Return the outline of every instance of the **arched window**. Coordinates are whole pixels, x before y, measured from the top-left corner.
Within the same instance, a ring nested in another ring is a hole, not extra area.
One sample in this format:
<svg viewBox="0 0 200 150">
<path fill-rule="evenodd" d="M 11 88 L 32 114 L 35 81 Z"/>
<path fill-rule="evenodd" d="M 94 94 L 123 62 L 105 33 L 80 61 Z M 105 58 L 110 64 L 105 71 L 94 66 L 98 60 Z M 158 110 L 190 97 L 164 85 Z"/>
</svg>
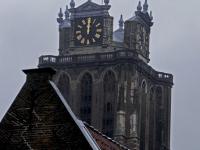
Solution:
<svg viewBox="0 0 200 150">
<path fill-rule="evenodd" d="M 115 96 L 115 84 L 116 82 L 114 73 L 110 71 L 109 71 L 105 73 L 103 80 L 103 100 L 104 104 L 103 121 L 102 132 L 109 137 L 113 138 L 114 126 L 114 112 Z"/>
<path fill-rule="evenodd" d="M 150 95 L 150 107 L 149 111 L 150 109 L 149 114 L 150 112 L 149 119 L 149 150 L 154 150 L 154 121 L 155 123 L 154 115 L 155 111 L 154 113 L 154 90 L 155 89 L 151 88 L 150 93 L 149 97 Z"/>
<path fill-rule="evenodd" d="M 141 107 L 141 117 L 140 115 L 141 119 L 140 134 L 140 150 L 145 150 L 146 140 L 144 139 L 146 139 L 145 135 L 146 127 L 146 86 L 147 86 L 145 81 L 143 81 L 142 84 L 142 92 Z"/>
<path fill-rule="evenodd" d="M 155 119 L 156 123 L 156 140 L 160 145 L 162 141 L 162 89 L 159 85 L 156 90 L 156 114 L 155 112 L 156 117 L 155 115 L 156 121 Z"/>
<path fill-rule="evenodd" d="M 80 113 L 80 117 L 81 119 L 89 124 L 91 123 L 91 118 L 92 102 L 92 83 L 93 85 L 92 76 L 88 73 L 86 73 L 82 76 L 81 81 L 81 100 Z"/>
<path fill-rule="evenodd" d="M 58 87 L 60 91 L 68 103 L 69 103 L 69 97 L 70 83 L 69 77 L 65 74 L 63 74 L 65 73 L 61 74 L 59 78 L 57 83 L 58 85 Z"/>
</svg>

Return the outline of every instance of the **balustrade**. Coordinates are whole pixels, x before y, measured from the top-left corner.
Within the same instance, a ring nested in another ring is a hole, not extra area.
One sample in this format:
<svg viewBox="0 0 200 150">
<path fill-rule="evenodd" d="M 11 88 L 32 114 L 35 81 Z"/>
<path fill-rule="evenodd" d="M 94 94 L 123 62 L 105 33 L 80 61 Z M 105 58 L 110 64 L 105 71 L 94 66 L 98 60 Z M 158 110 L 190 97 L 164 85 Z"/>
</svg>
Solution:
<svg viewBox="0 0 200 150">
<path fill-rule="evenodd" d="M 113 53 L 109 53 L 107 54 L 101 54 L 100 56 L 100 60 L 109 60 L 113 59 Z"/>
<path fill-rule="evenodd" d="M 127 50 L 120 50 L 122 51 L 117 51 L 108 53 L 104 53 L 88 54 L 80 55 L 62 56 L 50 56 L 52 55 L 41 56 L 39 59 L 39 66 L 45 65 L 58 64 L 56 65 L 63 64 L 77 63 L 84 62 L 91 62 L 106 61 L 110 61 L 122 59 L 126 59 L 137 60 L 137 61 L 139 60 L 135 51 Z M 173 76 L 170 74 L 168 74 L 160 72 L 155 71 L 154 69 L 147 64 L 142 61 L 138 61 L 137 63 L 138 67 L 146 74 L 151 76 L 150 77 L 159 81 L 173 82 Z"/>
<path fill-rule="evenodd" d="M 77 57 L 77 62 L 84 61 L 94 61 L 95 59 L 95 55 L 80 55 L 78 56 Z"/>
</svg>

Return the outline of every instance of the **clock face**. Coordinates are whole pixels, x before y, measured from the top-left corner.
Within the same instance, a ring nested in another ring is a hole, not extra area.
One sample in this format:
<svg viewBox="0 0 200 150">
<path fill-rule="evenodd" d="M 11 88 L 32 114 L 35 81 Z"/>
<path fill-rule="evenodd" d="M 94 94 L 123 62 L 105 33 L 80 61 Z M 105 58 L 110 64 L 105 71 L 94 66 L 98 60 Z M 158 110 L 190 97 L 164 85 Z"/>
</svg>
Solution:
<svg viewBox="0 0 200 150">
<path fill-rule="evenodd" d="M 83 18 L 80 18 L 76 19 L 75 28 L 75 45 L 78 46 L 89 45 L 100 44 L 102 43 L 103 35 L 103 18 L 101 17 L 87 17 Z"/>
<path fill-rule="evenodd" d="M 147 57 L 148 50 L 149 48 L 149 34 L 146 29 L 142 26 L 140 26 L 140 33 L 139 37 L 140 35 L 139 46 L 140 51 L 144 57 Z"/>
</svg>

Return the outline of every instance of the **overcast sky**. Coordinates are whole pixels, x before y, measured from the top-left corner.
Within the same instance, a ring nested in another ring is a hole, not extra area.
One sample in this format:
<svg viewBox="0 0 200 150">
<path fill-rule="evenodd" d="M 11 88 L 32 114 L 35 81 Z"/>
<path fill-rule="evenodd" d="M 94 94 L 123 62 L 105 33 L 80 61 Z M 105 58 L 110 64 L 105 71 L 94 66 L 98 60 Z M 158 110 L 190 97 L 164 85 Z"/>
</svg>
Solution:
<svg viewBox="0 0 200 150">
<path fill-rule="evenodd" d="M 171 150 L 198 150 L 200 146 L 200 108 L 200 85 L 200 65 L 199 67 L 200 59 L 200 17 L 199 0 L 148 0 L 149 6 L 149 10 L 153 10 L 154 24 L 151 31 L 150 52 L 150 64 L 155 70 L 174 74 L 174 86 L 172 90 L 172 111 Z M 60 6 L 65 10 L 65 5 L 69 4 L 71 0 L 0 0 L 0 88 L 0 121 L 12 103 L 14 99 L 25 82 L 25 76 L 21 70 L 23 69 L 36 68 L 38 63 L 38 57 L 42 55 L 58 55 L 58 25 L 56 21 L 57 16 Z M 139 0 L 110 0 L 111 8 L 110 15 L 114 16 L 114 29 L 118 29 L 118 21 L 121 13 L 126 20 L 133 16 Z M 75 0 L 76 7 L 88 0 Z M 101 5 L 101 0 L 91 0 Z M 142 4 L 145 2 L 142 0 Z"/>
</svg>

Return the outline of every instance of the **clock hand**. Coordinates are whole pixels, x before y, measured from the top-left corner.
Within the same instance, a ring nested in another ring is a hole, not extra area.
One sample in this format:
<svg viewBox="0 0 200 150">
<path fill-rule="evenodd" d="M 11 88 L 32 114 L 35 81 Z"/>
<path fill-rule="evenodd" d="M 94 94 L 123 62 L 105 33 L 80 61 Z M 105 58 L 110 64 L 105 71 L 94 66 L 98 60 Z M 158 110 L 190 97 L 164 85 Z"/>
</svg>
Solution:
<svg viewBox="0 0 200 150">
<path fill-rule="evenodd" d="M 88 23 L 87 28 L 87 34 L 91 33 L 90 32 L 90 25 Z"/>
<path fill-rule="evenodd" d="M 88 18 L 87 33 L 88 35 L 90 33 L 90 29 L 91 25 L 90 26 L 91 22 L 91 18 Z"/>
</svg>

